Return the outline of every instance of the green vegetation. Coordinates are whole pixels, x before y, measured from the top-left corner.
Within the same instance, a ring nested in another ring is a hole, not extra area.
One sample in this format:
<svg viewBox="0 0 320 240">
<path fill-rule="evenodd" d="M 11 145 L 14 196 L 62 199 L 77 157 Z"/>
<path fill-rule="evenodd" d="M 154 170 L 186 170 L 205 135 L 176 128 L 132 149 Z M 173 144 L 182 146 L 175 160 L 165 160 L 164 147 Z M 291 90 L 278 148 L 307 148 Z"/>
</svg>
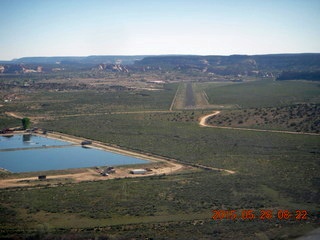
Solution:
<svg viewBox="0 0 320 240">
<path fill-rule="evenodd" d="M 22 121 L 22 125 L 24 130 L 29 129 L 31 124 L 31 122 L 29 118 L 24 118 L 20 121 Z"/>
<path fill-rule="evenodd" d="M 296 71 L 285 71 L 284 73 L 283 71 L 277 79 L 278 80 L 307 80 L 316 81 L 320 81 L 320 71 L 310 71 L 306 72 Z"/>
<path fill-rule="evenodd" d="M 226 105 L 230 104 L 234 105 L 237 104 L 241 108 L 249 108 L 272 107 L 284 106 L 299 103 L 320 103 L 319 83 L 298 81 L 269 81 L 266 80 L 262 81 L 258 81 L 234 84 L 218 87 L 213 84 L 211 85 L 205 84 L 205 90 L 209 99 L 209 104 L 217 104 Z"/>
<path fill-rule="evenodd" d="M 86 117 L 79 121 L 74 118 L 65 118 L 56 129 L 76 135 L 84 136 L 115 144 L 138 151 L 145 151 L 169 157 L 173 157 L 184 162 L 195 163 L 235 170 L 238 174 L 226 176 L 217 175 L 211 172 L 191 175 L 181 175 L 185 179 L 192 179 L 192 183 L 185 184 L 181 190 L 185 197 L 174 197 L 193 209 L 185 210 L 188 216 L 205 212 L 206 207 L 212 209 L 216 206 L 219 210 L 222 205 L 227 209 L 238 209 L 252 208 L 258 211 L 262 208 L 282 208 L 297 209 L 304 208 L 310 210 L 313 216 L 316 214 L 318 193 L 317 192 L 317 166 L 319 140 L 318 136 L 307 136 L 267 133 L 246 132 L 240 131 L 217 129 L 199 128 L 196 117 L 202 114 L 192 111 L 187 111 L 178 113 L 128 114 L 121 114 L 104 116 Z M 221 229 L 221 238 L 225 238 L 231 223 L 225 223 Z M 255 228 L 266 227 L 265 231 L 278 231 L 268 227 L 261 222 L 256 221 Z M 200 196 L 204 194 L 209 194 L 203 197 L 207 200 L 202 199 L 190 200 L 195 196 Z M 244 235 L 248 223 L 242 223 L 243 230 L 238 229 Z M 184 212 L 175 212 L 174 208 L 169 207 L 170 211 L 176 216 Z M 55 122 L 47 122 L 46 126 L 54 129 Z M 222 200 L 216 205 L 211 201 L 218 201 L 226 195 L 228 199 Z M 178 232 L 181 228 L 175 224 L 181 221 L 175 220 L 173 224 Z M 213 223 L 202 217 L 206 224 L 212 227 Z M 160 192 L 162 182 L 158 181 L 157 192 Z M 169 181 L 177 182 L 176 177 L 172 176 Z M 154 200 L 145 202 L 144 204 L 158 202 Z M 204 203 L 204 207 L 197 207 L 200 202 Z M 91 121 L 95 121 L 96 126 L 91 126 Z M 161 213 L 154 212 L 155 216 L 161 215 Z M 174 216 L 166 216 L 165 219 L 169 219 Z M 217 185 L 222 187 L 219 192 Z M 203 236 L 204 232 L 200 233 L 199 237 Z M 203 181 L 198 183 L 196 179 Z M 185 224 L 179 223 L 185 228 Z M 89 127 L 91 132 L 86 131 Z M 181 209 L 188 209 L 186 206 Z M 107 125 L 103 123 L 109 121 Z"/>
<path fill-rule="evenodd" d="M 285 130 L 297 132 L 307 132 L 320 133 L 320 104 L 297 104 L 293 105 L 273 108 L 256 108 L 241 110 L 234 110 L 224 111 L 208 120 L 208 123 L 212 125 L 221 126 L 237 127 L 254 128 L 266 129 Z"/>
<path fill-rule="evenodd" d="M 5 129 L 11 127 L 16 127 L 21 125 L 21 120 L 11 117 L 6 116 L 4 113 L 0 113 L 0 130 L 3 129 Z"/>
<path fill-rule="evenodd" d="M 211 209 L 234 209 L 239 212 L 243 209 L 254 209 L 258 216 L 260 209 L 269 208 L 275 211 L 287 207 L 292 211 L 296 206 L 291 206 L 288 200 L 284 198 L 285 205 L 278 204 L 273 198 L 268 189 L 260 188 L 261 181 L 253 181 L 249 176 L 229 175 L 223 176 L 219 173 L 209 172 L 201 173 L 188 173 L 179 175 L 138 178 L 133 180 L 125 179 L 112 180 L 105 182 L 91 182 L 67 185 L 56 188 L 30 189 L 21 189 L 2 191 L 1 196 L 2 209 L 8 217 L 1 220 L 1 224 L 6 227 L 1 229 L 8 233 L 15 231 L 15 223 L 20 220 L 20 226 L 25 226 L 21 231 L 25 234 L 39 234 L 39 225 L 45 228 L 45 233 L 54 236 L 55 234 L 68 233 L 70 229 L 93 232 L 95 236 L 104 235 L 116 237 L 136 237 L 140 236 L 162 239 L 167 237 L 183 239 L 193 232 L 193 237 L 209 239 L 215 236 L 222 239 L 236 235 L 250 240 L 258 233 L 272 238 L 287 231 L 292 227 L 305 231 L 309 229 L 305 223 L 299 223 L 295 220 L 289 221 L 272 220 L 264 222 L 258 219 L 252 221 L 236 220 L 216 221 L 212 220 Z M 311 216 L 308 223 L 314 222 L 314 210 L 310 210 Z M 298 207 L 309 207 L 309 204 L 301 203 Z M 293 231 L 291 236 L 296 236 L 297 232 Z M 125 232 L 119 231 L 126 228 Z"/>
<path fill-rule="evenodd" d="M 102 92 L 90 91 L 50 92 L 46 94 L 40 91 L 25 94 L 25 101 L 17 101 L 3 107 L 3 111 L 13 111 L 34 116 L 48 116 L 52 118 L 40 119 L 36 126 L 117 145 L 138 152 L 149 152 L 154 154 L 176 159 L 183 162 L 233 170 L 235 174 L 203 170 L 182 172 L 177 174 L 129 179 L 117 179 L 98 182 L 62 183 L 57 187 L 12 188 L 0 190 L 0 211 L 5 214 L 0 217 L 1 237 L 28 237 L 53 239 L 90 238 L 126 239 L 130 238 L 179 239 L 193 238 L 199 239 L 290 239 L 298 237 L 318 226 L 319 212 L 319 136 L 247 131 L 200 127 L 198 123 L 199 117 L 213 111 L 194 109 L 176 111 L 178 103 L 172 111 L 168 111 L 179 84 L 167 84 L 162 91 L 120 91 Z M 260 129 L 273 128 L 288 130 L 288 124 L 295 122 L 289 129 L 295 131 L 316 128 L 319 106 L 319 87 L 317 83 L 289 81 L 291 82 L 258 81 L 241 83 L 193 83 L 193 91 L 199 94 L 206 93 L 210 104 L 236 108 L 237 103 L 241 109 L 226 110 L 211 120 L 214 125 L 219 120 L 222 126 L 232 118 L 231 125 L 243 125 L 251 127 L 252 118 L 258 120 Z M 275 217 L 269 220 L 215 220 L 211 219 L 213 209 L 236 210 L 238 214 L 245 209 L 252 209 L 258 216 L 261 209 L 269 209 L 273 211 L 287 209 L 292 212 L 304 209 L 308 211 L 308 220 L 280 220 Z M 181 84 L 184 94 L 177 94 L 181 103 L 186 95 L 186 84 Z"/>
<path fill-rule="evenodd" d="M 175 84 L 165 86 L 164 90 L 154 91 L 132 91 L 100 92 L 87 90 L 87 91 L 52 92 L 40 91 L 26 94 L 23 101 L 18 101 L 6 106 L 6 111 L 12 111 L 19 112 L 24 115 L 31 116 L 35 115 L 40 116 L 53 117 L 61 115 L 84 114 L 98 114 L 111 112 L 128 111 L 162 110 L 168 110 L 169 108 L 175 93 L 177 85 Z"/>
</svg>

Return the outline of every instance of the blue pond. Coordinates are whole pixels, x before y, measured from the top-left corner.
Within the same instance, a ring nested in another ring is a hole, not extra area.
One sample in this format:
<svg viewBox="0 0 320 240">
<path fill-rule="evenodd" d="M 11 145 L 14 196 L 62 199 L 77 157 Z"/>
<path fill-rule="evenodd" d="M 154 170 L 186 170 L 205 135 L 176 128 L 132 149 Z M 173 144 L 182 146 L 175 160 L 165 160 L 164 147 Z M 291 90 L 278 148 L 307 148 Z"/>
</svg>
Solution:
<svg viewBox="0 0 320 240">
<path fill-rule="evenodd" d="M 4 149 L 27 148 L 31 148 L 44 146 L 58 146 L 71 145 L 71 143 L 40 136 L 28 134 L 26 135 L 15 135 L 5 136 L 7 137 L 1 136 L 0 139 L 0 150 Z"/>
<path fill-rule="evenodd" d="M 9 138 L 0 137 L 0 167 L 8 170 L 12 172 L 30 172 L 34 171 L 57 170 L 98 166 L 111 166 L 148 163 L 148 161 L 128 156 L 91 148 L 84 148 L 80 146 L 71 146 L 70 143 L 32 135 L 26 144 L 21 135 L 15 135 Z M 43 145 L 53 147 L 51 148 L 41 148 Z M 31 145 L 32 149 L 27 149 L 31 146 L 27 143 L 36 143 Z M 19 148 L 19 150 L 14 150 L 15 148 Z M 38 146 L 39 148 L 33 148 Z"/>
</svg>

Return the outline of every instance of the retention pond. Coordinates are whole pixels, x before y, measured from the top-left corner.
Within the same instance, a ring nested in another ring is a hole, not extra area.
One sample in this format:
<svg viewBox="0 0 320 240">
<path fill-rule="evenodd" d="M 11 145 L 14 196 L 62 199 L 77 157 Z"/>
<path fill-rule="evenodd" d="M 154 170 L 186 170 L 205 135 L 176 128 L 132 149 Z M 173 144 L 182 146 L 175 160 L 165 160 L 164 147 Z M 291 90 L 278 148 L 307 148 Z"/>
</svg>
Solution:
<svg viewBox="0 0 320 240">
<path fill-rule="evenodd" d="M 58 170 L 74 168 L 79 168 L 99 166 L 112 166 L 149 163 L 149 161 L 133 157 L 115 153 L 93 148 L 87 148 L 67 142 L 63 141 L 35 135 L 14 135 L 10 136 L 0 136 L 0 167 L 14 173 L 23 172 L 54 170 Z"/>
</svg>

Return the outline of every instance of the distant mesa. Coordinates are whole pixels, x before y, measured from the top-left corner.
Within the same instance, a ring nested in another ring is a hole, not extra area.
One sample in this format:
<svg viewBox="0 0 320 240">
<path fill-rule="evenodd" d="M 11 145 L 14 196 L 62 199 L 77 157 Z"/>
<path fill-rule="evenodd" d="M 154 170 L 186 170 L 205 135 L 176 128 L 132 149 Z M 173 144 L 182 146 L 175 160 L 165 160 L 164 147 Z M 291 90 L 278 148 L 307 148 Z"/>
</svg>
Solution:
<svg viewBox="0 0 320 240">
<path fill-rule="evenodd" d="M 26 57 L 9 61 L 0 61 L 0 74 L 32 74 L 65 71 L 100 71 L 130 73 L 128 72 L 166 71 L 195 72 L 213 76 L 217 75 L 224 76 L 231 75 L 239 79 L 243 76 L 264 77 L 284 80 L 290 76 L 300 77 L 304 77 L 312 80 L 317 79 L 320 71 L 320 53 L 308 53 L 306 54 L 281 54 L 259 55 L 235 55 L 225 56 L 211 55 L 207 56 L 193 55 L 171 55 L 149 56 L 145 55 L 129 56 L 99 56 L 77 57 Z"/>
<path fill-rule="evenodd" d="M 16 74 L 21 73 L 42 73 L 43 71 L 43 66 L 37 65 L 33 65 L 15 64 L 7 64 L 3 65 L 0 65 L 0 73 L 14 73 Z"/>
</svg>

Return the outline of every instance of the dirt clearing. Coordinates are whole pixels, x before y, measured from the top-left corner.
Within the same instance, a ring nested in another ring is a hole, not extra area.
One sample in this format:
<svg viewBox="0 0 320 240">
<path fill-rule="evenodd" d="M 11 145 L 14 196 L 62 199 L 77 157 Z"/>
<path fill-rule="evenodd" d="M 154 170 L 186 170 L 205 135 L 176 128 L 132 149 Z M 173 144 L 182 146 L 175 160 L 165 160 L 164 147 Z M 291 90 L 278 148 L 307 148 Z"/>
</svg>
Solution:
<svg viewBox="0 0 320 240">
<path fill-rule="evenodd" d="M 148 171 L 144 174 L 131 174 L 130 170 L 134 169 L 134 167 L 115 167 L 115 173 L 109 174 L 108 176 L 104 176 L 100 173 L 102 168 L 97 169 L 91 168 L 83 169 L 83 172 L 77 173 L 64 174 L 56 175 L 47 175 L 45 180 L 39 180 L 38 176 L 17 178 L 0 179 L 0 188 L 22 187 L 49 186 L 56 186 L 67 183 L 76 183 L 84 181 L 99 181 L 112 179 L 119 178 L 131 178 L 138 177 L 151 176 L 165 174 L 170 174 L 175 173 L 182 170 L 191 169 L 191 167 L 187 167 L 179 164 L 169 162 L 171 163 L 157 164 L 153 164 L 148 167 Z"/>
</svg>

